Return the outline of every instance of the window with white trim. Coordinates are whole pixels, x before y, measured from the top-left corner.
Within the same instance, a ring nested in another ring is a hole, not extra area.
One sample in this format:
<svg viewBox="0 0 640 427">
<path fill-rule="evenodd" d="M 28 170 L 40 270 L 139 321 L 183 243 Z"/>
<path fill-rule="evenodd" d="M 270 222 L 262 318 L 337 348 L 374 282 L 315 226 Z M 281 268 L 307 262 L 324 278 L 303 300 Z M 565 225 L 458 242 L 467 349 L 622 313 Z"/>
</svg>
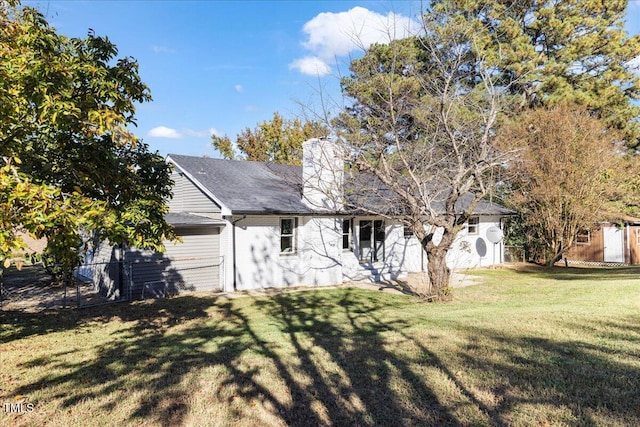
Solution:
<svg viewBox="0 0 640 427">
<path fill-rule="evenodd" d="M 280 233 L 281 249 L 281 253 L 286 254 L 292 254 L 296 252 L 296 238 L 297 222 L 297 218 L 280 218 Z"/>
<path fill-rule="evenodd" d="M 479 230 L 479 217 L 477 216 L 473 216 L 469 218 L 467 222 L 467 233 L 470 234 L 478 234 Z"/>
<path fill-rule="evenodd" d="M 352 250 L 352 224 L 353 224 L 351 219 L 342 219 L 342 246 L 343 250 Z"/>
<path fill-rule="evenodd" d="M 414 236 L 414 234 L 413 230 L 411 226 L 404 225 L 403 231 L 404 237 L 404 238 L 408 240 Z"/>
<path fill-rule="evenodd" d="M 590 231 L 588 230 L 579 230 L 576 236 L 576 244 L 579 245 L 590 245 Z"/>
</svg>

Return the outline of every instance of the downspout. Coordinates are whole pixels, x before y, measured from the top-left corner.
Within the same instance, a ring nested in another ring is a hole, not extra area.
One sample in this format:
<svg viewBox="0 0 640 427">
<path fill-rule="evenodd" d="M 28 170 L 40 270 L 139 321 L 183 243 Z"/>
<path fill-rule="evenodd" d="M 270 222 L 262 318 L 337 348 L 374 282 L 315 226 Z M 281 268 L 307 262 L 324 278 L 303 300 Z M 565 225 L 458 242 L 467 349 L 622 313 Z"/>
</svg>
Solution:
<svg viewBox="0 0 640 427">
<path fill-rule="evenodd" d="M 233 261 L 232 259 L 233 271 L 233 291 L 235 292 L 237 289 L 237 275 L 236 252 L 236 224 L 242 220 L 246 219 L 247 215 L 243 215 L 242 217 L 231 222 L 232 226 L 232 255 Z"/>
<path fill-rule="evenodd" d="M 127 266 L 127 252 L 129 247 L 129 243 L 126 239 L 118 245 L 119 252 L 118 271 L 119 288 L 120 292 L 119 299 L 125 299 L 125 290 L 128 292 L 126 297 L 130 301 L 132 300 L 131 296 L 132 288 L 133 288 L 132 277 L 130 268 L 126 270 Z"/>
<path fill-rule="evenodd" d="M 499 243 L 499 250 L 500 248 L 499 255 L 499 265 L 503 264 L 504 260 L 504 252 L 505 248 L 504 235 L 504 217 L 500 217 L 499 220 L 499 227 L 502 231 L 503 233 L 503 237 Z M 494 255 L 495 253 L 495 247 L 494 249 Z"/>
<path fill-rule="evenodd" d="M 119 293 L 118 298 L 123 300 L 124 294 L 124 262 L 125 252 L 124 243 L 122 242 L 117 245 L 118 249 L 118 289 Z"/>
</svg>

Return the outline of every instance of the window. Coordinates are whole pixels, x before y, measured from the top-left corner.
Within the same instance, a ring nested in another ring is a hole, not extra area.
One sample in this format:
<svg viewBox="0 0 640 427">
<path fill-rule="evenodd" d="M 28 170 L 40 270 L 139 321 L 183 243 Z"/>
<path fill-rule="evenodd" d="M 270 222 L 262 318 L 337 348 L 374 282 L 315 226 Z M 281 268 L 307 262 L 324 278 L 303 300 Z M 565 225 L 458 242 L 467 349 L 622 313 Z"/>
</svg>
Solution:
<svg viewBox="0 0 640 427">
<path fill-rule="evenodd" d="M 352 243 L 352 219 L 343 219 L 342 224 L 342 247 L 344 250 L 348 250 L 352 249 L 351 243 Z"/>
<path fill-rule="evenodd" d="M 477 216 L 473 217 L 468 218 L 467 229 L 468 234 L 478 234 L 479 230 L 479 217 Z"/>
<path fill-rule="evenodd" d="M 282 218 L 280 221 L 280 231 L 281 249 L 281 253 L 290 254 L 295 253 L 296 249 L 296 238 L 297 218 Z"/>
<path fill-rule="evenodd" d="M 404 231 L 403 229 L 405 239 L 409 239 L 413 237 L 414 235 L 414 233 L 411 227 L 406 225 L 404 225 Z"/>
<path fill-rule="evenodd" d="M 581 230 L 577 233 L 576 238 L 576 244 L 581 245 L 590 245 L 590 231 L 588 230 Z"/>
<path fill-rule="evenodd" d="M 636 238 L 636 245 L 640 245 L 640 229 L 636 228 L 635 232 Z"/>
</svg>

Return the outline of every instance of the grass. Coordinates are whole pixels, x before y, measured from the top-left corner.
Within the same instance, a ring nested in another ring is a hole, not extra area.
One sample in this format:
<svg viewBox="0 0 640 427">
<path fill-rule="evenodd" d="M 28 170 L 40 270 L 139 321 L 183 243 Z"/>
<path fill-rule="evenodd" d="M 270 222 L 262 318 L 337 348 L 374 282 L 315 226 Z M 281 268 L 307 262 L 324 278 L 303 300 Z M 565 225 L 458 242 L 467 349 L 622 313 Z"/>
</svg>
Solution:
<svg viewBox="0 0 640 427">
<path fill-rule="evenodd" d="M 179 426 L 320 426 L 339 425 L 360 426 L 388 425 L 441 426 L 623 426 L 640 425 L 640 269 L 574 269 L 482 270 L 484 284 L 456 290 L 453 304 L 425 304 L 407 296 L 348 288 L 293 293 L 257 298 L 225 299 L 196 294 L 173 298 L 81 310 L 30 314 L 4 311 L 0 336 L 0 404 L 11 402 L 34 403 L 33 412 L 9 415 L 0 407 L 0 425 L 67 426 L 106 425 Z"/>
</svg>

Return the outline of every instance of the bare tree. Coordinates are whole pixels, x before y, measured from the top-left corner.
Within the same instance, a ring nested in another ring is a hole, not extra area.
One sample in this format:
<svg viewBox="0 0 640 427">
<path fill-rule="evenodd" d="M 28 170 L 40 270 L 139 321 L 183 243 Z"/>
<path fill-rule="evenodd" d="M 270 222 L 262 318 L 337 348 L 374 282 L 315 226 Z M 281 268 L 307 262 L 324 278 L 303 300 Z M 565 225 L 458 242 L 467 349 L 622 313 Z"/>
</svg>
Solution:
<svg viewBox="0 0 640 427">
<path fill-rule="evenodd" d="M 579 231 L 591 229 L 597 221 L 601 220 L 609 204 L 607 198 L 615 184 L 621 185 L 630 182 L 629 177 L 616 177 L 623 158 L 615 149 L 622 148 L 620 133 L 613 131 L 584 107 L 563 104 L 549 109 L 543 108 L 526 112 L 500 130 L 498 139 L 500 145 L 508 149 L 517 148 L 521 153 L 510 165 L 512 190 L 508 199 L 511 205 L 523 214 L 525 228 L 529 242 L 531 255 L 536 262 L 553 265 L 572 247 Z"/>
<path fill-rule="evenodd" d="M 446 264 L 446 256 L 460 232 L 478 204 L 491 191 L 493 170 L 502 167 L 513 153 L 496 150 L 493 142 L 497 123 L 504 105 L 505 86 L 495 87 L 493 69 L 478 47 L 475 30 L 463 21 L 451 20 L 443 21 L 425 14 L 423 35 L 371 46 L 362 58 L 351 62 L 351 76 L 342 79 L 342 91 L 353 102 L 334 122 L 339 142 L 344 145 L 347 167 L 346 180 L 350 176 L 360 182 L 346 183 L 346 201 L 351 207 L 400 220 L 412 229 L 427 254 L 429 279 L 438 299 L 447 299 L 450 271 Z"/>
</svg>

